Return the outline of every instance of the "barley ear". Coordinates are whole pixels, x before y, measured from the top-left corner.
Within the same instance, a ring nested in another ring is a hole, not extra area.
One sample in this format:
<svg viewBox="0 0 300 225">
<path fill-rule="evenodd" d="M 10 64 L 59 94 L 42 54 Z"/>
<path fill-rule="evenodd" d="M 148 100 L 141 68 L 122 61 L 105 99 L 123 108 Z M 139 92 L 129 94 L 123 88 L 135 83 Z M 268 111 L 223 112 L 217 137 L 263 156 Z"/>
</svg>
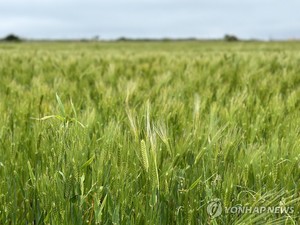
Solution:
<svg viewBox="0 0 300 225">
<path fill-rule="evenodd" d="M 148 155 L 147 153 L 146 144 L 144 140 L 142 140 L 141 143 L 141 147 L 142 163 L 144 168 L 147 173 L 149 169 L 149 167 Z"/>
</svg>

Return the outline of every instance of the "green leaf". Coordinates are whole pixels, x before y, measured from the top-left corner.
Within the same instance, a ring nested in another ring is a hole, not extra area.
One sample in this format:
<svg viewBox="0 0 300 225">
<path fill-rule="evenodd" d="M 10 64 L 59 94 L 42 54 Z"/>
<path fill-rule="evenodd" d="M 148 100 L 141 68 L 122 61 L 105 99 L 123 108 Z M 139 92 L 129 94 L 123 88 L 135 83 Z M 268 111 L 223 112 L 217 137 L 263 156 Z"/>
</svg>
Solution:
<svg viewBox="0 0 300 225">
<path fill-rule="evenodd" d="M 83 169 L 90 165 L 93 161 L 95 159 L 95 155 L 94 155 L 80 167 L 82 168 L 80 169 Z"/>
<path fill-rule="evenodd" d="M 56 99 L 58 103 L 60 110 L 61 114 L 65 117 L 66 116 L 65 109 L 61 100 L 57 93 L 56 94 Z"/>
</svg>

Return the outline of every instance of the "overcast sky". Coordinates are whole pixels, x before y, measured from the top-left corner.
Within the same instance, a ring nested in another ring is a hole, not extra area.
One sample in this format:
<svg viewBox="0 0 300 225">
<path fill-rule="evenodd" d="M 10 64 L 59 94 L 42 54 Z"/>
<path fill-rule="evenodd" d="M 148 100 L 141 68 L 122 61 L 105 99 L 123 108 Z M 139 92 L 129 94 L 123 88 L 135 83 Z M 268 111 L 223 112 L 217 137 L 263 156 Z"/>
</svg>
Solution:
<svg viewBox="0 0 300 225">
<path fill-rule="evenodd" d="M 12 32 L 26 38 L 90 38 L 97 35 L 101 38 L 106 39 L 117 38 L 123 36 L 135 38 L 141 38 L 145 37 L 154 38 L 170 37 L 179 38 L 191 37 L 204 38 L 221 38 L 227 33 L 236 35 L 241 38 L 284 39 L 300 38 L 300 0 L 83 0 L 0 0 L 0 36 L 4 36 Z"/>
</svg>

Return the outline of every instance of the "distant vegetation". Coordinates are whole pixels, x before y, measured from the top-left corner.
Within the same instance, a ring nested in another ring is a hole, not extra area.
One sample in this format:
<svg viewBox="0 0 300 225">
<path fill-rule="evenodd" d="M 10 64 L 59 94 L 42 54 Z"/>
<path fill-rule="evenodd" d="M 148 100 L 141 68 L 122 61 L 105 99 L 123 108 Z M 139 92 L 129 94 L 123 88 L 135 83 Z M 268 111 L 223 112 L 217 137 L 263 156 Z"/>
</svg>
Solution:
<svg viewBox="0 0 300 225">
<path fill-rule="evenodd" d="M 237 36 L 230 34 L 225 34 L 223 38 L 210 39 L 193 37 L 179 38 L 174 37 L 152 38 L 134 38 L 130 37 L 122 36 L 116 39 L 112 39 L 108 41 L 127 42 L 170 42 L 191 41 L 197 41 L 201 42 L 210 41 L 218 41 L 233 42 L 240 41 L 240 40 Z M 88 42 L 93 41 L 91 42 L 100 41 L 106 41 L 105 39 L 101 40 L 99 35 L 96 35 L 90 38 L 76 39 L 77 38 L 71 39 L 56 39 L 56 40 L 44 38 L 45 39 L 27 39 L 25 40 L 38 41 L 51 41 L 51 42 L 55 41 L 72 42 L 76 41 L 83 42 Z M 9 34 L 0 40 L 0 41 L 5 42 L 19 42 L 24 41 L 24 39 L 17 35 L 13 34 Z M 252 39 L 248 39 L 250 40 L 242 40 L 245 41 L 259 41 L 258 39 L 254 40 Z"/>
<path fill-rule="evenodd" d="M 239 41 L 238 37 L 234 36 L 236 35 L 231 35 L 227 34 L 224 36 L 224 41 L 230 42 L 234 42 Z"/>
<path fill-rule="evenodd" d="M 2 41 L 11 42 L 19 42 L 23 40 L 18 36 L 13 34 L 10 34 L 8 35 L 2 39 Z"/>
<path fill-rule="evenodd" d="M 127 42 L 125 41 L 132 42 L 163 42 L 180 41 L 201 41 L 201 39 L 193 38 L 131 38 L 125 37 L 121 37 L 117 39 L 116 40 L 116 41 Z"/>
</svg>

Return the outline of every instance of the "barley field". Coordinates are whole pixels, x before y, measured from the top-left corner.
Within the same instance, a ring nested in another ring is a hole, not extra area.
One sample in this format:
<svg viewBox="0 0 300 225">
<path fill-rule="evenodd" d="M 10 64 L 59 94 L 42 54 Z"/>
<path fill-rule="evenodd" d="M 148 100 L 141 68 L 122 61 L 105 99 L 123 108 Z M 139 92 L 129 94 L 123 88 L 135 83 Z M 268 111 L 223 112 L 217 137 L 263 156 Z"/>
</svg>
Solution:
<svg viewBox="0 0 300 225">
<path fill-rule="evenodd" d="M 215 42 L 182 42 L 95 42 L 79 43 L 65 42 L 0 43 L 0 224 L 85 224 L 166 225 L 181 224 L 185 225 L 202 224 L 300 224 L 300 42 L 239 42 L 235 43 Z M 288 211 L 272 212 L 237 212 L 225 210 L 235 206 L 252 207 L 278 207 Z M 219 201 L 210 212 L 208 207 L 212 201 Z"/>
</svg>

